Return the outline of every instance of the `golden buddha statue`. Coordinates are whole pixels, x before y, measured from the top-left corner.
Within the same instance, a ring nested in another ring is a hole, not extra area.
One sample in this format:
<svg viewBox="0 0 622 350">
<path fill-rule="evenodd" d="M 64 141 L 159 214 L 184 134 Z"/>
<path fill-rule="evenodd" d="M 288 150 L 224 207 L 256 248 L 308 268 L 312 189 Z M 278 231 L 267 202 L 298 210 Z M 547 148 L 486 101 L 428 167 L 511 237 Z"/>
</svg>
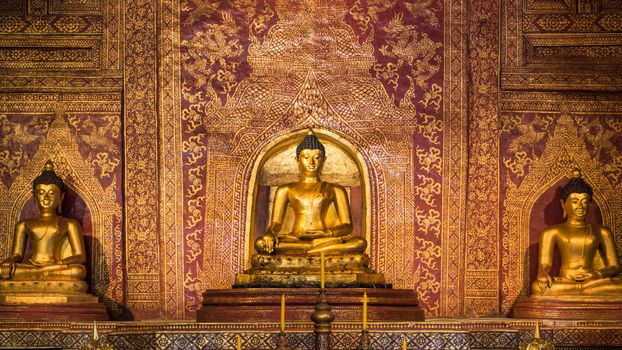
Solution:
<svg viewBox="0 0 622 350">
<path fill-rule="evenodd" d="M 532 291 L 533 295 L 552 296 L 583 296 L 600 299 L 610 296 L 622 297 L 622 281 L 612 278 L 620 273 L 614 234 L 607 228 L 603 226 L 588 224 L 586 219 L 592 198 L 592 189 L 581 177 L 579 170 L 574 170 L 572 179 L 561 189 L 561 202 L 566 222 L 549 227 L 541 234 L 539 252 L 539 267 L 537 279 L 532 285 Z M 552 277 L 550 273 L 555 248 L 559 253 L 561 260 L 560 276 Z"/>
<path fill-rule="evenodd" d="M 64 184 L 54 171 L 52 162 L 48 161 L 41 175 L 36 178 L 33 183 L 33 196 L 40 213 L 38 217 L 23 220 L 17 223 L 15 227 L 12 254 L 0 264 L 0 279 L 11 280 L 82 280 L 86 275 L 84 264 L 86 260 L 81 225 L 75 220 L 57 215 L 57 211 L 61 204 L 64 196 Z M 27 239 L 32 245 L 32 255 L 26 263 L 22 263 L 24 256 Z M 63 256 L 67 244 L 71 251 L 69 255 Z"/>
<path fill-rule="evenodd" d="M 296 158 L 301 176 L 300 181 L 287 184 L 277 188 L 274 200 L 271 221 L 263 237 L 258 238 L 255 242 L 255 249 L 261 253 L 292 254 L 345 253 L 364 253 L 367 243 L 363 238 L 352 236 L 352 223 L 348 195 L 344 187 L 336 184 L 325 182 L 320 179 L 320 174 L 326 158 L 324 147 L 313 132 L 310 130 L 296 149 Z M 288 205 L 292 208 L 295 216 L 293 228 L 291 232 L 280 234 L 280 232 Z M 331 203 L 335 207 L 340 224 L 336 226 L 327 227 L 326 216 Z"/>
<path fill-rule="evenodd" d="M 320 177 L 326 157 L 324 146 L 310 129 L 296 148 L 296 159 L 301 180 L 279 186 L 276 190 L 272 204 L 272 213 L 267 229 L 263 235 L 255 240 L 254 246 L 258 253 L 252 256 L 251 261 L 252 268 L 236 276 L 236 286 L 315 286 L 319 281 L 319 254 L 324 253 L 326 257 L 327 284 L 343 286 L 374 285 L 384 285 L 384 277 L 368 268 L 369 258 L 364 252 L 367 246 L 366 239 L 354 235 L 348 194 L 345 188 L 338 184 L 322 181 Z M 289 207 L 293 213 L 293 226 L 291 230 L 284 229 L 284 221 Z M 338 220 L 328 220 L 328 212 L 334 208 Z"/>
<path fill-rule="evenodd" d="M 42 172 L 33 182 L 33 194 L 35 203 L 40 212 L 38 216 L 20 221 L 15 226 L 11 255 L 0 264 L 0 304 L 82 304 L 86 303 L 94 305 L 98 302 L 98 298 L 86 293 L 88 286 L 84 279 L 86 275 L 86 257 L 81 225 L 75 220 L 63 217 L 58 214 L 64 195 L 64 184 L 61 178 L 56 175 L 53 163 L 48 160 Z M 98 319 L 106 319 L 104 306 L 93 306 Z M 59 318 L 68 318 L 72 311 L 63 309 Z M 32 249 L 32 255 L 25 257 L 27 241 Z M 28 313 L 27 309 L 19 309 L 23 312 Z"/>
</svg>

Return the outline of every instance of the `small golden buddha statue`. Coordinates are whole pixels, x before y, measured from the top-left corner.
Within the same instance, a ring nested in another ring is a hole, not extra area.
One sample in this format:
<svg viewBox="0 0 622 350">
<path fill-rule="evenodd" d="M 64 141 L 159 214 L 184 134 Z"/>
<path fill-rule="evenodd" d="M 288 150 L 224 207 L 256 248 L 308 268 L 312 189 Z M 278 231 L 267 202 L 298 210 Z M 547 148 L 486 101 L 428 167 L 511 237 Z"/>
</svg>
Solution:
<svg viewBox="0 0 622 350">
<path fill-rule="evenodd" d="M 33 196 L 40 213 L 38 217 L 23 220 L 17 223 L 15 227 L 12 254 L 0 264 L 0 279 L 9 280 L 83 280 L 87 274 L 84 265 L 86 260 L 81 225 L 75 220 L 62 217 L 56 213 L 61 204 L 64 196 L 64 184 L 54 171 L 52 162 L 48 160 L 42 173 L 33 181 Z M 23 261 L 27 240 L 31 243 L 32 255 L 25 263 Z M 64 255 L 66 248 L 70 248 L 70 254 Z"/>
<path fill-rule="evenodd" d="M 274 200 L 271 221 L 263 237 L 258 238 L 255 242 L 255 248 L 259 253 L 272 254 L 318 254 L 322 252 L 329 253 L 364 253 L 367 243 L 363 238 L 352 236 L 352 224 L 349 201 L 346 190 L 340 185 L 322 181 L 319 177 L 326 158 L 324 146 L 310 129 L 303 140 L 296 148 L 296 157 L 301 177 L 300 181 L 287 184 L 277 188 Z M 292 208 L 295 215 L 293 230 L 285 234 L 280 233 L 286 211 L 288 206 Z M 326 221 L 326 215 L 332 203 L 335 207 L 340 224 L 329 228 Z"/>
<path fill-rule="evenodd" d="M 84 280 L 86 273 L 85 263 L 86 257 L 81 225 L 75 220 L 58 215 L 64 195 L 64 184 L 61 178 L 56 175 L 53 163 L 48 160 L 42 172 L 33 182 L 33 191 L 34 201 L 40 212 L 38 216 L 20 221 L 15 226 L 11 255 L 0 264 L 0 320 L 62 320 L 71 321 L 104 320 L 109 319 L 104 305 L 98 302 L 98 297 L 86 293 L 88 285 Z M 31 256 L 25 256 L 28 241 L 32 252 Z"/>
<path fill-rule="evenodd" d="M 320 177 L 326 157 L 324 146 L 310 129 L 296 148 L 296 159 L 301 180 L 279 186 L 276 190 L 273 201 L 271 218 L 264 234 L 255 240 L 254 245 L 257 253 L 250 258 L 252 268 L 236 276 L 236 287 L 306 287 L 319 285 L 320 253 L 326 254 L 326 280 L 328 285 L 347 287 L 364 286 L 384 286 L 384 277 L 368 268 L 369 256 L 364 252 L 368 244 L 364 238 L 354 235 L 348 194 L 345 188 L 338 184 L 322 181 Z M 288 208 L 293 212 L 293 224 L 291 230 L 284 225 Z M 336 220 L 327 214 L 334 209 Z"/>
<path fill-rule="evenodd" d="M 620 274 L 620 266 L 618 260 L 614 234 L 606 227 L 586 223 L 586 219 L 592 198 L 592 189 L 581 177 L 579 170 L 575 169 L 573 173 L 573 178 L 561 189 L 561 202 L 566 222 L 549 227 L 543 231 L 540 238 L 539 257 L 539 267 L 537 279 L 532 285 L 532 291 L 533 295 L 552 296 L 581 296 L 598 295 L 600 300 L 608 295 L 622 296 L 622 281 L 612 278 Z M 553 278 L 550 274 L 555 248 L 559 253 L 561 260 L 560 275 Z"/>
</svg>

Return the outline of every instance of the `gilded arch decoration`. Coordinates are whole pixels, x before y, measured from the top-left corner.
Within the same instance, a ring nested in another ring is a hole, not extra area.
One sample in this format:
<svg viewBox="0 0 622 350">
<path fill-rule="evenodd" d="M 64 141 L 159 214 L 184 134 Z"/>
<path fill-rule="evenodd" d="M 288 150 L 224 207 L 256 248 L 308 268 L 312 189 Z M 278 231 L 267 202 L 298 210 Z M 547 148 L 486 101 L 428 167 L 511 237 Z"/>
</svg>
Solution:
<svg viewBox="0 0 622 350">
<path fill-rule="evenodd" d="M 619 232 L 622 212 L 622 202 L 618 196 L 605 195 L 609 193 L 616 193 L 615 189 L 603 173 L 602 167 L 589 153 L 585 142 L 579 135 L 575 122 L 571 117 L 566 106 L 562 106 L 562 113 L 557 121 L 557 125 L 548 141 L 541 156 L 530 164 L 528 173 L 518 186 L 509 180 L 503 211 L 503 226 L 505 230 L 502 240 L 503 291 L 504 295 L 502 310 L 508 312 L 518 297 L 529 294 L 529 289 L 526 252 L 529 244 L 529 222 L 532 208 L 540 196 L 561 179 L 567 178 L 574 168 L 581 168 L 582 176 L 594 189 L 594 199 L 599 204 L 604 224 L 610 227 L 613 232 Z M 616 234 L 617 244 L 620 252 L 621 234 Z"/>
<path fill-rule="evenodd" d="M 123 279 L 124 272 L 119 259 L 122 254 L 119 243 L 121 239 L 121 209 L 113 186 L 103 187 L 95 175 L 95 167 L 81 156 L 76 138 L 72 134 L 62 113 L 58 113 L 51 125 L 45 138 L 29 162 L 22 167 L 18 176 L 7 191 L 0 192 L 0 216 L 7 219 L 0 222 L 0 236 L 5 243 L 0 250 L 1 255 L 6 257 L 11 246 L 13 228 L 19 219 L 24 204 L 32 195 L 32 182 L 41 172 L 46 161 L 50 159 L 54 162 L 57 173 L 63 178 L 67 186 L 77 193 L 84 201 L 91 215 L 92 229 L 90 235 L 96 243 L 89 259 L 92 267 L 91 280 L 87 281 L 93 293 L 100 296 L 113 315 L 121 314 L 118 304 L 124 300 Z"/>
</svg>

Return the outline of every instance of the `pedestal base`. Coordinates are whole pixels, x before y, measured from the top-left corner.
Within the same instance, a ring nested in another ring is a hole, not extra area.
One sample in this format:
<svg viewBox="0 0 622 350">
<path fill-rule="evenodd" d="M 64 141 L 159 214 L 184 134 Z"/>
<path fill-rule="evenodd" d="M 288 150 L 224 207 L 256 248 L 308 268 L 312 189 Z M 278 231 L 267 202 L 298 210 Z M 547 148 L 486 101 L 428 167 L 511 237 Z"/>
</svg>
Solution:
<svg viewBox="0 0 622 350">
<path fill-rule="evenodd" d="M 87 285 L 85 281 L 0 281 L 0 321 L 102 321 L 109 320 L 105 306 L 99 303 L 97 297 L 86 293 Z"/>
<path fill-rule="evenodd" d="M 13 322 L 28 321 L 69 321 L 73 322 L 84 321 L 104 321 L 108 320 L 108 315 L 105 306 L 99 303 L 60 304 L 12 304 L 0 303 L 0 321 L 9 321 Z"/>
<path fill-rule="evenodd" d="M 622 298 L 603 301 L 588 301 L 583 298 L 566 298 L 550 296 L 532 296 L 520 299 L 514 307 L 513 312 L 513 317 L 518 318 L 546 319 L 563 320 L 622 320 Z"/>
<path fill-rule="evenodd" d="M 233 288 L 318 288 L 320 284 L 320 257 L 303 255 L 277 255 L 255 254 L 251 259 L 251 268 L 237 275 Z M 327 255 L 325 259 L 325 277 L 326 287 L 333 288 L 352 288 L 356 287 L 367 288 L 390 288 L 390 285 L 385 285 L 384 276 L 368 268 L 369 256 L 365 254 L 343 254 L 339 255 Z"/>
<path fill-rule="evenodd" d="M 285 293 L 286 303 L 286 322 L 310 322 L 310 317 L 318 297 L 318 289 L 312 288 L 239 288 L 233 289 L 208 290 L 204 292 L 202 306 L 197 312 L 197 321 L 202 322 L 280 322 L 280 305 L 281 295 Z M 365 291 L 368 296 L 368 321 L 373 322 L 409 322 L 424 321 L 424 312 L 418 305 L 418 300 L 414 290 L 394 289 L 348 288 L 327 288 L 326 293 L 327 298 L 335 317 L 334 322 L 362 322 L 362 299 Z"/>
</svg>

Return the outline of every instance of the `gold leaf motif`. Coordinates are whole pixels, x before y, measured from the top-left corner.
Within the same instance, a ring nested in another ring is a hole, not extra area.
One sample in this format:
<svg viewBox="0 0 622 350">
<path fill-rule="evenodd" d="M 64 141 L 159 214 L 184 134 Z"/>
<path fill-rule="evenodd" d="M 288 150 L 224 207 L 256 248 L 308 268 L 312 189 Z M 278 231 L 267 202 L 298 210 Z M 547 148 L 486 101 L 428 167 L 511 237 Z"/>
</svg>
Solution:
<svg viewBox="0 0 622 350">
<path fill-rule="evenodd" d="M 186 236 L 186 243 L 189 249 L 185 252 L 186 256 L 185 257 L 186 263 L 191 263 L 197 261 L 198 258 L 203 252 L 199 237 L 202 233 L 201 230 L 196 230 Z"/>
<path fill-rule="evenodd" d="M 442 131 L 442 121 L 437 119 L 435 116 L 426 114 L 424 113 L 420 113 L 420 116 L 423 117 L 423 121 L 417 125 L 419 132 L 431 142 L 435 144 L 439 144 L 440 142 L 438 136 Z"/>
<path fill-rule="evenodd" d="M 504 161 L 505 166 L 509 168 L 511 172 L 517 176 L 517 177 L 521 177 L 525 175 L 525 171 L 527 166 L 533 162 L 533 160 L 527 156 L 526 152 L 522 151 L 519 151 L 514 154 L 514 159 L 505 158 Z"/>
<path fill-rule="evenodd" d="M 423 148 L 416 146 L 416 154 L 419 159 L 419 163 L 421 164 L 421 169 L 422 169 L 429 173 L 432 169 L 433 170 L 440 174 L 441 170 L 441 165 L 442 161 L 441 154 L 441 150 L 434 147 L 430 147 L 428 152 Z"/>
<path fill-rule="evenodd" d="M 98 166 L 101 170 L 101 177 L 109 177 L 115 170 L 118 165 L 119 165 L 120 161 L 119 159 L 109 159 L 109 153 L 103 152 L 98 152 L 96 155 L 96 159 L 92 161 L 92 164 Z"/>
<path fill-rule="evenodd" d="M 415 186 L 415 194 L 419 196 L 423 200 L 424 200 L 427 205 L 433 206 L 435 202 L 435 195 L 440 194 L 441 188 L 440 183 L 434 181 L 434 179 L 423 175 L 416 175 L 421 181 L 420 185 Z"/>
<path fill-rule="evenodd" d="M 187 221 L 188 227 L 192 228 L 202 221 L 203 216 L 200 208 L 202 208 L 202 203 L 205 199 L 201 197 L 196 199 L 192 199 L 188 201 L 187 209 L 190 216 Z"/>
<path fill-rule="evenodd" d="M 428 107 L 429 105 L 433 106 L 435 111 L 439 110 L 442 99 L 442 94 L 443 90 L 442 87 L 434 83 L 433 83 L 431 87 L 430 91 L 426 91 L 423 95 L 423 100 L 419 101 L 424 107 Z"/>
</svg>

